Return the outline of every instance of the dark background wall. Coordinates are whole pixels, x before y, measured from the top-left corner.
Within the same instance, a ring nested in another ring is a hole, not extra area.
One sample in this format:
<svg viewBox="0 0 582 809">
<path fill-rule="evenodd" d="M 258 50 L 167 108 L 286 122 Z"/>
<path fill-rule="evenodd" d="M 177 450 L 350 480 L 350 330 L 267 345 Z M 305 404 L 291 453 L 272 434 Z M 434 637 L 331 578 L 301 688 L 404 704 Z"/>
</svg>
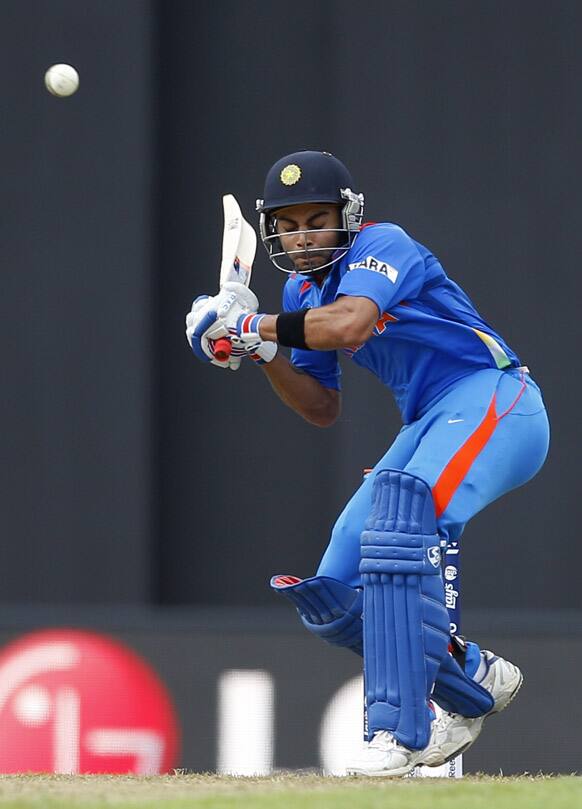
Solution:
<svg viewBox="0 0 582 809">
<path fill-rule="evenodd" d="M 0 597 L 3 601 L 138 601 L 150 598 L 153 492 L 152 484 L 153 386 L 153 320 L 152 291 L 155 274 L 152 176 L 154 171 L 153 10 L 144 0 L 80 4 L 71 0 L 6 0 L 0 7 L 0 64 L 6 80 L 1 92 L 0 251 L 2 282 L 0 298 L 0 343 L 2 360 L 0 510 L 2 521 Z M 52 98 L 42 84 L 45 69 L 54 62 L 73 62 L 81 74 L 81 89 L 73 98 Z"/>
<path fill-rule="evenodd" d="M 0 255 L 3 279 L 0 318 L 3 373 L 0 586 L 1 601 L 230 604 L 272 604 L 266 580 L 274 571 L 311 575 L 326 544 L 333 518 L 400 427 L 389 394 L 361 369 L 344 367 L 344 415 L 329 431 L 305 425 L 274 398 L 257 367 L 244 367 L 235 374 L 201 366 L 191 356 L 183 336 L 183 317 L 195 295 L 216 290 L 221 238 L 221 194 L 232 191 L 251 220 L 264 175 L 275 158 L 302 147 L 326 148 L 345 160 L 367 200 L 367 219 L 396 221 L 432 249 L 528 365 L 545 392 L 554 434 L 549 460 L 537 479 L 477 516 L 464 534 L 464 600 L 470 606 L 580 607 L 578 521 L 579 378 L 578 367 L 581 230 L 578 224 L 581 116 L 580 92 L 582 7 L 576 2 L 488 2 L 365 2 L 356 6 L 343 0 L 276 6 L 259 3 L 126 0 L 94 4 L 60 0 L 5 0 L 0 11 L 0 63 L 11 80 L 2 88 Z M 72 99 L 52 99 L 41 86 L 44 69 L 57 60 L 74 63 L 81 73 L 81 89 Z M 252 282 L 265 310 L 278 311 L 282 278 L 260 249 Z"/>
</svg>

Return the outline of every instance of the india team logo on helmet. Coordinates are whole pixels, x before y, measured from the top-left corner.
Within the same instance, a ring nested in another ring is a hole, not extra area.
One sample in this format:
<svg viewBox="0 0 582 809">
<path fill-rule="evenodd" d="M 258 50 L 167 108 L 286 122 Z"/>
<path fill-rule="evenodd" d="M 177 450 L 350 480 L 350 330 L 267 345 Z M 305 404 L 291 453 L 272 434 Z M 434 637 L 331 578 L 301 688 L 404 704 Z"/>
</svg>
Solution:
<svg viewBox="0 0 582 809">
<path fill-rule="evenodd" d="M 289 164 L 283 168 L 280 174 L 280 178 L 282 183 L 286 186 L 290 186 L 294 185 L 298 182 L 301 177 L 301 170 L 299 166 L 295 164 Z"/>
</svg>

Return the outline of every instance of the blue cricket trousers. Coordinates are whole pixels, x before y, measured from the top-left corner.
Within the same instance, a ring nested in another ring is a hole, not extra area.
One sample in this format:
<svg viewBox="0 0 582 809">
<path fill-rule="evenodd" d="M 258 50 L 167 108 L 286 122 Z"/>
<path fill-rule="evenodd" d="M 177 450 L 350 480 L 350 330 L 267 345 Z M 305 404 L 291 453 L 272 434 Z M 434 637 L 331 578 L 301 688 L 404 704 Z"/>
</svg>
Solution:
<svg viewBox="0 0 582 809">
<path fill-rule="evenodd" d="M 489 503 L 531 479 L 542 466 L 548 451 L 549 425 L 540 390 L 528 374 L 519 369 L 504 371 L 487 369 L 478 371 L 454 384 L 417 420 L 403 427 L 391 446 L 349 501 L 334 526 L 330 541 L 316 575 L 332 577 L 352 586 L 359 586 L 360 536 L 371 508 L 372 485 L 376 472 L 388 468 L 404 470 L 425 480 L 432 489 L 439 533 L 442 539 L 455 540 L 461 536 L 466 523 Z"/>
</svg>

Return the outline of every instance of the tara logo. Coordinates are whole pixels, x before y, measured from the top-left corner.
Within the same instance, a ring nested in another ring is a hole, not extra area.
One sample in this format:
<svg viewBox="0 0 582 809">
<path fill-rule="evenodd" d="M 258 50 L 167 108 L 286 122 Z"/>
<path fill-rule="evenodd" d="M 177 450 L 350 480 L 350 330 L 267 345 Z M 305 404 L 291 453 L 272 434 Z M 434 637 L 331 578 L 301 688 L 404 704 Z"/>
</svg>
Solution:
<svg viewBox="0 0 582 809">
<path fill-rule="evenodd" d="M 387 263 L 372 256 L 368 256 L 368 257 L 358 262 L 348 264 L 348 270 L 361 269 L 367 269 L 385 275 L 392 283 L 396 283 L 399 271 Z"/>
</svg>

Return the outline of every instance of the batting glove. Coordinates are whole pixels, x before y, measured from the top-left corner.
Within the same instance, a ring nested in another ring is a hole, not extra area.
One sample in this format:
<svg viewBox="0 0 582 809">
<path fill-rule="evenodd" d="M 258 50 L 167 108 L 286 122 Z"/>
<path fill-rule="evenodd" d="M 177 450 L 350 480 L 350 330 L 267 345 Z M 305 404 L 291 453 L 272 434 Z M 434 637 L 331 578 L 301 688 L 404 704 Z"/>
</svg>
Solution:
<svg viewBox="0 0 582 809">
<path fill-rule="evenodd" d="M 259 331 L 260 323 L 265 315 L 251 313 L 249 314 L 241 314 L 237 319 L 235 326 L 230 328 L 232 336 L 231 342 L 235 348 L 242 347 L 247 355 L 251 357 L 257 364 L 262 365 L 271 362 L 277 354 L 278 347 L 276 343 L 271 341 L 266 341 L 261 338 Z"/>
<path fill-rule="evenodd" d="M 205 296 L 200 296 L 194 301 L 191 311 L 186 318 L 186 336 L 196 357 L 204 362 L 209 362 L 218 367 L 237 370 L 246 352 L 242 346 L 233 346 L 229 357 L 223 361 L 216 358 L 215 353 L 216 342 L 221 338 L 231 336 L 228 326 L 225 321 L 225 317 L 237 317 L 242 314 L 258 308 L 258 301 L 255 295 L 242 284 L 232 282 L 224 285 L 219 294 L 213 297 Z M 242 287 L 244 293 L 229 288 L 234 283 L 234 287 Z"/>
<path fill-rule="evenodd" d="M 233 355 L 235 353 L 249 356 L 254 362 L 260 365 L 270 362 L 278 352 L 276 343 L 263 340 L 258 332 L 258 325 L 263 315 L 257 315 L 258 301 L 253 292 L 247 287 L 239 282 L 226 282 L 222 288 L 226 297 L 223 306 L 218 310 L 218 314 L 223 320 L 231 337 Z M 249 318 L 248 326 L 243 329 L 242 324 L 245 318 Z"/>
</svg>

